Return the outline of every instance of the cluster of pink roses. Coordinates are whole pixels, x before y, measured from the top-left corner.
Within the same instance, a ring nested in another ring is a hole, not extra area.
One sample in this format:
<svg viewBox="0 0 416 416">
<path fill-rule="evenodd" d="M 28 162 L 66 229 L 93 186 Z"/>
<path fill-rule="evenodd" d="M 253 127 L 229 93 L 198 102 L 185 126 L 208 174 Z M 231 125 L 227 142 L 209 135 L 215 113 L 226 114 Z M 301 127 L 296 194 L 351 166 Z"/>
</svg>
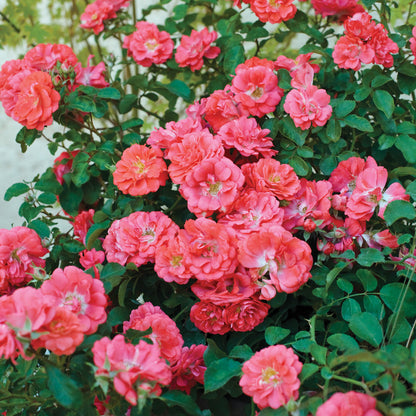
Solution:
<svg viewBox="0 0 416 416">
<path fill-rule="evenodd" d="M 106 321 L 107 315 L 105 309 L 107 301 L 102 282 L 93 278 L 75 266 L 69 266 L 64 269 L 56 269 L 48 280 L 44 281 L 41 287 L 37 289 L 29 286 L 15 290 L 11 295 L 5 295 L 0 298 L 0 356 L 14 361 L 20 355 L 26 359 L 30 359 L 29 345 L 34 350 L 45 348 L 58 355 L 71 355 L 82 342 L 85 336 L 96 332 L 98 325 Z"/>
<path fill-rule="evenodd" d="M 52 114 L 58 109 L 60 99 L 59 88 L 65 84 L 71 91 L 81 85 L 89 85 L 102 88 L 109 85 L 104 78 L 105 67 L 103 62 L 95 66 L 82 67 L 75 54 L 69 46 L 58 44 L 40 44 L 27 52 L 23 59 L 7 61 L 2 67 L 0 73 L 0 99 L 7 115 L 29 129 L 43 130 L 44 127 L 53 124 Z M 75 72 L 74 81 L 70 78 Z"/>
<path fill-rule="evenodd" d="M 34 230 L 21 226 L 10 229 L 0 229 L 0 295 L 11 293 L 17 288 L 25 285 L 33 279 L 34 275 L 43 273 L 43 269 L 46 261 L 40 258 L 49 252 L 43 245 L 39 236 Z"/>
<path fill-rule="evenodd" d="M 167 31 L 159 31 L 155 24 L 144 21 L 140 21 L 136 23 L 136 31 L 130 35 L 125 37 L 123 43 L 123 47 L 127 49 L 129 56 L 132 56 L 136 63 L 145 67 L 149 67 L 153 64 L 161 64 L 165 62 L 173 56 L 174 43 Z M 217 33 L 214 31 L 210 33 L 206 27 L 200 31 L 192 30 L 190 36 L 183 35 L 175 55 L 175 59 L 180 67 L 189 67 L 193 72 L 202 68 L 203 64 L 203 58 L 214 59 L 219 55 L 220 51 L 218 47 L 210 45 L 217 39 Z"/>
<path fill-rule="evenodd" d="M 393 64 L 393 58 L 392 54 L 398 53 L 399 49 L 397 44 L 388 37 L 388 33 L 381 22 L 377 24 L 367 12 L 363 12 L 355 14 L 344 22 L 344 27 L 345 33 L 337 42 L 334 48 L 333 55 L 334 62 L 341 68 L 348 69 L 359 70 L 362 63 L 368 64 L 373 63 L 382 65 L 389 69 Z"/>
<path fill-rule="evenodd" d="M 115 390 L 124 397 L 131 405 L 136 405 L 139 399 L 161 394 L 161 385 L 185 391 L 189 394 L 191 388 L 198 383 L 203 384 L 205 369 L 203 358 L 206 346 L 202 345 L 193 345 L 189 347 L 183 347 L 183 339 L 174 321 L 165 314 L 159 307 L 147 302 L 131 312 L 129 321 L 124 322 L 123 328 L 125 332 L 130 329 L 144 331 L 151 328 L 152 332 L 147 337 L 153 342 L 149 344 L 141 339 L 137 345 L 130 344 L 124 335 L 117 335 L 112 339 L 105 337 L 95 342 L 92 350 L 96 367 L 96 378 L 112 378 Z"/>
</svg>

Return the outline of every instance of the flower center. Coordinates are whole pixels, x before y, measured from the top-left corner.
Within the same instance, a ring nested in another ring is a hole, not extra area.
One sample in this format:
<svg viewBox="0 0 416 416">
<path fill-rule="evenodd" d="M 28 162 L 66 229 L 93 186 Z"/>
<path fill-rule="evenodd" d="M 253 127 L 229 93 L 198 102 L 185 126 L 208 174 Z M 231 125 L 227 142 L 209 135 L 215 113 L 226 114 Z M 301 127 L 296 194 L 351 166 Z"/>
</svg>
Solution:
<svg viewBox="0 0 416 416">
<path fill-rule="evenodd" d="M 87 307 L 87 305 L 83 296 L 75 292 L 71 292 L 67 293 L 60 306 L 62 306 L 77 314 L 84 314 Z"/>
<path fill-rule="evenodd" d="M 259 87 L 256 87 L 254 91 L 252 92 L 251 96 L 256 99 L 260 98 L 263 94 L 263 89 Z"/>
<path fill-rule="evenodd" d="M 267 367 L 266 369 L 263 369 L 262 374 L 262 383 L 267 384 L 271 384 L 275 387 L 281 383 L 282 381 L 280 375 L 278 371 L 271 367 Z"/>
<path fill-rule="evenodd" d="M 214 196 L 217 196 L 219 192 L 222 188 L 222 183 L 218 181 L 219 182 L 211 183 L 209 186 L 209 193 Z"/>
<path fill-rule="evenodd" d="M 136 169 L 139 174 L 143 174 L 146 170 L 145 168 L 145 164 L 140 160 L 137 160 L 135 163 Z"/>
<path fill-rule="evenodd" d="M 172 256 L 170 263 L 173 267 L 177 267 L 181 265 L 182 256 L 178 256 L 180 255 L 176 256 Z"/>
</svg>

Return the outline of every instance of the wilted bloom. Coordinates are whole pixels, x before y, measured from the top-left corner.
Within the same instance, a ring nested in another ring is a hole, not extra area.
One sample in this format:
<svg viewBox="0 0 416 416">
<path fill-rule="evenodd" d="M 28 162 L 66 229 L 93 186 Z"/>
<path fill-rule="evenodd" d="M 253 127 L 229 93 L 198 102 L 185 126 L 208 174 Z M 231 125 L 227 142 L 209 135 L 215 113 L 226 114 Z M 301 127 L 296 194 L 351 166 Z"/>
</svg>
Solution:
<svg viewBox="0 0 416 416">
<path fill-rule="evenodd" d="M 206 27 L 200 31 L 192 30 L 191 35 L 189 36 L 183 35 L 179 46 L 176 51 L 175 58 L 180 67 L 189 67 L 193 72 L 202 68 L 203 64 L 203 58 L 214 59 L 220 54 L 220 48 L 211 45 L 217 38 L 217 32 L 213 31 L 210 33 Z"/>
<path fill-rule="evenodd" d="M 291 348 L 287 348 L 282 345 L 275 345 L 263 349 L 255 353 L 254 356 L 244 363 L 242 370 L 243 374 L 239 383 L 242 388 L 243 393 L 253 398 L 253 401 L 262 409 L 268 407 L 276 409 L 288 403 L 292 398 L 296 400 L 299 395 L 300 380 L 298 376 L 302 368 L 302 364 Z"/>
<path fill-rule="evenodd" d="M 130 35 L 125 37 L 122 46 L 128 50 L 128 55 L 133 57 L 136 63 L 145 67 L 149 67 L 153 64 L 162 64 L 172 57 L 172 55 L 174 44 L 168 32 L 159 30 L 155 24 L 144 21 L 140 21 L 136 23 L 136 31 Z"/>
</svg>

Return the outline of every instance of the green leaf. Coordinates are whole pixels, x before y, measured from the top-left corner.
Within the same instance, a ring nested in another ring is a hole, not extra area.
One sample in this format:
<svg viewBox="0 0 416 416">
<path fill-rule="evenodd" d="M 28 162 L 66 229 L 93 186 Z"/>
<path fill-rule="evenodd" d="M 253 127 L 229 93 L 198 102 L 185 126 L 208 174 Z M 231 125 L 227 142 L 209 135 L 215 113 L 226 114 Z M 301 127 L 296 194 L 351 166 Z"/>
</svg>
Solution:
<svg viewBox="0 0 416 416">
<path fill-rule="evenodd" d="M 351 100 L 344 100 L 337 103 L 337 105 L 334 111 L 337 118 L 343 118 L 349 114 L 353 111 L 356 105 L 356 102 Z"/>
<path fill-rule="evenodd" d="M 377 279 L 376 279 L 371 271 L 366 269 L 359 269 L 356 274 L 357 276 L 360 280 L 362 284 L 365 291 L 372 291 L 376 289 L 377 285 Z"/>
<path fill-rule="evenodd" d="M 375 263 L 380 263 L 384 262 L 384 255 L 378 250 L 374 248 L 364 248 L 366 249 L 362 249 L 360 253 L 357 257 L 357 263 L 363 266 L 368 267 L 372 266 Z"/>
<path fill-rule="evenodd" d="M 397 127 L 397 132 L 403 134 L 416 134 L 416 126 L 412 123 L 408 121 L 402 121 Z"/>
<path fill-rule="evenodd" d="M 341 125 L 340 125 L 339 121 L 334 118 L 331 118 L 328 123 L 326 127 L 326 134 L 328 137 L 332 142 L 336 142 L 340 139 L 342 131 Z"/>
<path fill-rule="evenodd" d="M 75 186 L 79 187 L 87 182 L 88 182 L 90 176 L 88 172 L 87 173 L 88 168 L 88 164 L 90 157 L 87 153 L 83 152 L 79 152 L 75 157 L 73 161 L 72 170 L 73 170 L 72 174 L 71 179 Z"/>
<path fill-rule="evenodd" d="M 52 193 L 43 193 L 39 195 L 38 200 L 40 202 L 43 204 L 49 205 L 54 204 L 57 200 L 56 195 L 55 195 Z"/>
<path fill-rule="evenodd" d="M 243 345 L 238 345 L 233 348 L 229 354 L 229 358 L 243 359 L 245 361 L 249 360 L 253 355 L 254 353 L 250 347 L 251 346 L 249 346 L 245 344 Z"/>
<path fill-rule="evenodd" d="M 373 128 L 368 120 L 362 117 L 360 117 L 354 114 L 351 114 L 344 118 L 345 123 L 349 126 L 357 129 L 364 132 L 373 132 Z"/>
<path fill-rule="evenodd" d="M 81 95 L 82 96 L 75 97 L 70 100 L 68 105 L 68 109 L 73 109 L 88 113 L 95 112 L 97 109 L 95 103 L 93 99 L 87 96 Z"/>
<path fill-rule="evenodd" d="M 395 106 L 393 97 L 387 91 L 383 90 L 376 90 L 374 93 L 373 97 L 373 101 L 376 107 L 385 114 L 387 118 L 391 117 L 394 111 Z"/>
<path fill-rule="evenodd" d="M 354 315 L 350 321 L 349 326 L 352 332 L 360 338 L 367 342 L 374 347 L 378 347 L 383 339 L 383 330 L 379 322 L 376 317 L 372 314 L 368 312 L 363 312 Z"/>
<path fill-rule="evenodd" d="M 15 183 L 9 187 L 5 193 L 4 198 L 5 201 L 8 201 L 15 197 L 25 193 L 29 191 L 30 189 L 28 185 L 23 183 Z"/>
<path fill-rule="evenodd" d="M 45 361 L 45 365 L 46 371 L 48 378 L 48 387 L 51 392 L 58 402 L 63 406 L 70 409 L 76 409 L 80 407 L 82 403 L 83 399 L 81 390 L 78 386 L 76 382 L 67 375 L 62 372 L 59 369 Z"/>
<path fill-rule="evenodd" d="M 44 192 L 48 192 L 52 193 L 56 195 L 62 192 L 62 187 L 57 180 L 52 168 L 48 168 L 42 176 L 41 176 L 39 181 L 35 184 L 34 188 L 37 190 L 43 191 Z"/>
<path fill-rule="evenodd" d="M 229 48 L 226 49 L 224 59 L 224 63 L 223 65 L 225 74 L 230 76 L 235 74 L 235 68 L 241 63 L 245 60 L 244 49 L 242 44 L 238 43 Z"/>
<path fill-rule="evenodd" d="M 192 102 L 195 98 L 195 96 L 191 90 L 183 81 L 175 79 L 171 83 L 166 85 L 166 88 L 172 93 L 182 98 L 186 101 L 188 102 Z"/>
<path fill-rule="evenodd" d="M 108 313 L 107 322 L 110 326 L 114 326 L 122 324 L 124 321 L 128 321 L 130 313 L 127 309 L 119 306 L 118 306 L 114 308 Z"/>
<path fill-rule="evenodd" d="M 208 338 L 207 342 L 208 346 L 204 353 L 204 361 L 206 366 L 209 366 L 212 362 L 216 361 L 221 358 L 226 357 L 226 355 L 223 351 L 219 349 L 214 340 Z"/>
<path fill-rule="evenodd" d="M 121 124 L 121 127 L 123 131 L 137 127 L 139 127 L 143 125 L 143 120 L 138 118 L 133 118 L 126 121 Z"/>
<path fill-rule="evenodd" d="M 358 302 L 352 298 L 348 298 L 343 302 L 341 310 L 341 314 L 344 320 L 348 322 L 349 322 L 356 313 L 360 313 L 361 312 L 361 308 Z"/>
<path fill-rule="evenodd" d="M 311 363 L 307 363 L 303 365 L 302 370 L 299 376 L 299 377 L 301 381 L 302 382 L 313 375 L 314 374 L 318 371 L 319 371 L 319 366 L 315 364 Z"/>
<path fill-rule="evenodd" d="M 342 351 L 352 351 L 350 352 L 359 351 L 360 349 L 359 345 L 357 342 L 354 338 L 348 335 L 344 334 L 337 333 L 332 335 L 328 337 L 327 342 L 331 345 L 336 347 Z"/>
<path fill-rule="evenodd" d="M 383 134 L 379 137 L 378 141 L 380 145 L 379 149 L 381 150 L 385 150 L 392 147 L 395 143 L 397 138 L 395 136 Z"/>
<path fill-rule="evenodd" d="M 311 345 L 311 354 L 318 364 L 322 365 L 326 365 L 326 358 L 328 350 L 328 349 L 315 343 Z"/>
<path fill-rule="evenodd" d="M 99 90 L 97 96 L 101 98 L 109 99 L 118 100 L 121 98 L 121 95 L 119 90 L 113 87 L 107 87 Z"/>
<path fill-rule="evenodd" d="M 265 339 L 268 345 L 275 345 L 285 338 L 290 334 L 290 330 L 284 328 L 273 326 L 266 328 L 265 333 Z"/>
<path fill-rule="evenodd" d="M 389 203 L 386 208 L 384 213 L 384 217 L 386 224 L 390 226 L 396 221 L 401 218 L 405 218 L 411 220 L 416 217 L 416 213 L 415 209 L 411 203 L 407 201 L 401 200 L 396 200 Z"/>
<path fill-rule="evenodd" d="M 119 110 L 120 114 L 125 114 L 131 110 L 137 103 L 138 98 L 137 95 L 133 94 L 127 94 L 126 96 L 122 98 L 119 104 Z"/>
<path fill-rule="evenodd" d="M 416 316 L 416 295 L 414 291 L 410 288 L 406 288 L 404 284 L 396 282 L 397 283 L 390 283 L 382 287 L 380 291 L 380 296 L 382 300 L 391 311 L 398 313 L 403 313 L 407 317 L 412 317 Z"/>
<path fill-rule="evenodd" d="M 359 102 L 365 100 L 370 94 L 372 90 L 370 88 L 366 87 L 361 87 L 356 90 L 354 94 L 354 99 Z"/>
<path fill-rule="evenodd" d="M 392 78 L 388 76 L 382 75 L 378 75 L 372 79 L 371 83 L 371 87 L 373 88 L 377 88 L 393 80 L 392 79 Z"/>
<path fill-rule="evenodd" d="M 109 227 L 111 222 L 109 220 L 102 223 L 97 223 L 92 225 L 88 230 L 85 241 L 86 247 L 89 251 L 92 248 L 95 242 L 98 238 L 103 232 L 105 230 Z"/>
<path fill-rule="evenodd" d="M 305 140 L 308 134 L 308 131 L 303 131 L 299 128 L 296 128 L 293 121 L 290 117 L 284 117 L 279 123 L 279 130 L 282 135 L 290 139 L 294 142 L 300 147 L 305 144 Z"/>
<path fill-rule="evenodd" d="M 158 398 L 163 401 L 166 405 L 170 407 L 174 406 L 178 406 L 185 410 L 188 414 L 194 416 L 194 415 L 198 416 L 202 416 L 203 414 L 191 396 L 188 395 L 181 391 L 175 390 L 170 390 L 165 393 Z"/>
<path fill-rule="evenodd" d="M 345 279 L 342 278 L 338 278 L 340 279 L 337 279 L 337 286 L 342 290 L 349 294 L 353 291 L 353 286 L 351 282 Z"/>
<path fill-rule="evenodd" d="M 79 210 L 79 206 L 82 200 L 83 192 L 81 188 L 77 187 L 71 182 L 69 185 L 64 182 L 63 187 L 63 191 L 59 195 L 60 203 L 62 207 L 68 214 L 72 216 L 76 216 Z"/>
<path fill-rule="evenodd" d="M 412 182 L 406 187 L 406 192 L 415 202 L 416 200 L 416 180 Z"/>
<path fill-rule="evenodd" d="M 33 221 L 28 224 L 28 228 L 35 230 L 40 237 L 41 239 L 46 238 L 50 236 L 50 231 L 48 226 L 42 221 L 38 219 Z"/>
<path fill-rule="evenodd" d="M 401 134 L 397 139 L 395 145 L 402 153 L 404 157 L 409 163 L 414 164 L 416 163 L 416 140 L 407 135 Z"/>
<path fill-rule="evenodd" d="M 16 137 L 16 142 L 20 144 L 21 145 L 21 149 L 23 153 L 26 151 L 27 147 L 31 145 L 35 140 L 41 136 L 41 132 L 36 129 L 28 129 L 24 126 L 18 133 Z"/>
<path fill-rule="evenodd" d="M 305 176 L 309 173 L 310 169 L 310 165 L 306 162 L 300 157 L 296 155 L 292 157 L 291 157 L 288 162 L 293 168 L 298 176 Z"/>
<path fill-rule="evenodd" d="M 222 358 L 216 361 L 215 361 L 208 366 L 205 372 L 204 380 L 205 392 L 206 393 L 217 390 L 222 387 L 232 378 L 238 375 L 240 375 L 241 371 L 242 364 L 238 362 L 228 358 Z"/>
<path fill-rule="evenodd" d="M 105 265 L 100 274 L 100 280 L 103 281 L 106 293 L 112 292 L 110 291 L 119 284 L 126 269 L 125 267 L 117 263 L 109 263 Z"/>
<path fill-rule="evenodd" d="M 258 413 L 258 416 L 287 416 L 288 414 L 287 410 L 283 407 L 277 408 L 279 409 L 266 408 L 260 411 L 260 413 Z"/>
<path fill-rule="evenodd" d="M 18 210 L 19 215 L 25 218 L 27 222 L 29 222 L 35 218 L 37 217 L 37 216 L 43 208 L 44 207 L 38 206 L 40 207 L 35 207 L 27 202 L 23 202 L 19 208 L 19 212 Z"/>
</svg>

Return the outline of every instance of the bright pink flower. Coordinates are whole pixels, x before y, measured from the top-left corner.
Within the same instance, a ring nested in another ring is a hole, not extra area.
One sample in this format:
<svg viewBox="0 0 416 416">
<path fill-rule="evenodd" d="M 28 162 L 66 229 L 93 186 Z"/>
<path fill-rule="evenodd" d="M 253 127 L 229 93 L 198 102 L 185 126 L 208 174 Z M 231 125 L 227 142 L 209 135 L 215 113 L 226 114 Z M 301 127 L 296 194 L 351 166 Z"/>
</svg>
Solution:
<svg viewBox="0 0 416 416">
<path fill-rule="evenodd" d="M 230 331 L 230 327 L 223 316 L 223 307 L 214 304 L 210 302 L 203 301 L 197 303 L 191 308 L 190 315 L 190 319 L 198 329 L 205 333 L 216 334 L 222 335 Z"/>
<path fill-rule="evenodd" d="M 251 277 L 246 269 L 239 267 L 234 273 L 224 276 L 222 279 L 214 281 L 198 280 L 191 286 L 191 289 L 200 300 L 210 302 L 217 305 L 227 305 L 236 303 L 253 296 L 259 289 L 258 285 L 252 281 Z"/>
<path fill-rule="evenodd" d="M 300 181 L 301 188 L 289 204 L 283 207 L 284 213 L 284 217 L 283 226 L 288 230 L 292 230 L 296 227 L 303 226 L 306 219 L 322 220 L 323 222 L 320 227 L 323 228 L 332 221 L 329 212 L 331 207 L 332 187 L 331 183 L 327 181 L 309 181 L 303 178 Z"/>
<path fill-rule="evenodd" d="M 245 235 L 254 231 L 258 231 L 262 226 L 273 225 L 282 225 L 284 212 L 279 206 L 279 201 L 271 193 L 261 192 L 249 188 L 239 195 L 235 201 L 232 210 L 219 218 L 218 222 L 232 227 L 238 234 Z"/>
<path fill-rule="evenodd" d="M 368 246 L 373 248 L 380 249 L 384 247 L 389 247 L 393 249 L 398 248 L 399 246 L 397 237 L 392 234 L 388 229 L 376 233 L 375 234 L 368 232 L 362 234 L 362 238 L 367 242 Z"/>
<path fill-rule="evenodd" d="M 148 147 L 144 145 L 134 144 L 124 151 L 120 160 L 116 165 L 116 169 L 113 173 L 113 177 L 114 183 L 124 194 L 128 194 L 134 196 L 145 195 L 158 190 L 160 186 L 164 186 L 168 178 L 166 162 L 163 159 L 162 151 L 158 148 Z"/>
<path fill-rule="evenodd" d="M 282 164 L 278 161 L 274 159 L 260 159 L 258 162 L 250 164 L 246 164 L 242 166 L 242 171 L 246 178 L 247 185 L 255 189 L 259 192 L 269 192 L 281 200 L 292 200 L 300 188 L 300 184 L 299 179 L 291 166 L 287 164 Z"/>
<path fill-rule="evenodd" d="M 182 184 L 190 171 L 201 162 L 206 159 L 217 157 L 221 158 L 224 154 L 224 149 L 219 138 L 209 133 L 208 128 L 194 133 L 186 134 L 181 142 L 175 142 L 170 146 L 167 157 L 171 162 L 168 169 L 169 174 L 173 182 L 177 184 Z"/>
<path fill-rule="evenodd" d="M 204 116 L 206 121 L 207 121 L 214 132 L 218 132 L 223 125 L 244 115 L 249 114 L 234 100 L 234 94 L 229 90 L 230 86 L 227 85 L 223 90 L 216 90 L 206 99 L 205 112 Z"/>
<path fill-rule="evenodd" d="M 64 175 L 68 173 L 72 172 L 72 168 L 73 160 L 80 151 L 76 150 L 69 153 L 67 152 L 62 152 L 54 161 L 53 170 L 55 174 L 57 181 L 62 185 L 64 182 Z"/>
<path fill-rule="evenodd" d="M 299 127 L 303 130 L 309 129 L 312 123 L 313 127 L 325 125 L 331 116 L 332 114 L 332 107 L 329 105 L 330 97 L 324 89 L 319 89 L 315 86 L 311 85 L 305 89 L 292 89 L 287 95 L 284 105 L 284 109 L 290 116 L 294 122 L 295 126 Z"/>
<path fill-rule="evenodd" d="M 36 71 L 26 76 L 20 84 L 20 92 L 11 115 L 12 118 L 29 129 L 36 129 L 41 131 L 44 127 L 53 124 L 52 114 L 59 108 L 60 95 L 53 87 L 51 76 L 46 72 Z"/>
<path fill-rule="evenodd" d="M 80 62 L 75 67 L 76 76 L 75 81 L 75 85 L 80 85 L 91 86 L 97 88 L 103 88 L 109 86 L 109 83 L 105 80 L 104 73 L 106 69 L 104 62 L 100 62 L 98 65 L 92 66 L 90 65 L 90 61 L 95 55 L 89 55 L 87 65 L 87 67 L 83 68 Z"/>
<path fill-rule="evenodd" d="M 37 338 L 30 343 L 34 349 L 45 348 L 57 355 L 69 355 L 73 354 L 77 346 L 83 342 L 85 332 L 83 330 L 82 324 L 75 313 L 64 307 L 58 307 L 54 316 L 51 321 L 44 324 L 38 331 L 47 333 Z"/>
<path fill-rule="evenodd" d="M 283 96 L 283 91 L 278 85 L 277 77 L 271 69 L 263 65 L 259 65 L 250 68 L 244 67 L 237 71 L 235 76 L 232 81 L 231 91 L 235 94 L 235 101 L 239 103 L 244 111 L 248 111 L 252 115 L 261 117 L 268 113 L 273 112 Z"/>
<path fill-rule="evenodd" d="M 135 406 L 139 398 L 146 397 L 149 393 L 160 395 L 161 391 L 158 384 L 167 385 L 171 382 L 172 376 L 171 370 L 164 360 L 159 356 L 160 352 L 159 347 L 155 344 L 149 344 L 141 339 L 137 345 L 126 343 L 123 335 L 117 335 L 111 340 L 106 337 L 102 338 L 94 343 L 92 350 L 94 363 L 98 368 L 95 376 L 110 377 L 110 372 L 116 372 L 113 382 L 116 391 L 123 396 L 131 404 Z"/>
<path fill-rule="evenodd" d="M 184 226 L 184 230 L 180 230 L 181 237 L 183 240 L 187 249 L 185 253 L 184 260 L 187 269 L 199 280 L 216 280 L 220 279 L 224 276 L 234 272 L 237 266 L 237 253 L 235 237 L 232 229 L 209 219 L 200 217 L 196 220 L 187 220 Z"/>
<path fill-rule="evenodd" d="M 129 329 L 134 329 L 140 331 L 145 331 L 150 328 L 152 329 L 152 333 L 146 337 L 152 340 L 154 344 L 159 346 L 161 357 L 169 361 L 170 365 L 174 365 L 179 359 L 181 355 L 182 348 L 184 341 L 174 321 L 157 306 L 153 306 L 150 302 L 147 302 L 131 312 L 129 321 L 125 321 L 123 324 L 123 331 L 125 332 Z"/>
<path fill-rule="evenodd" d="M 185 268 L 184 261 L 184 255 L 186 248 L 184 243 L 179 235 L 170 238 L 170 239 L 156 248 L 155 257 L 155 264 L 154 269 L 158 276 L 167 282 L 175 282 L 179 284 L 186 284 L 193 275 L 190 271 Z"/>
<path fill-rule="evenodd" d="M 71 67 L 75 67 L 78 62 L 77 57 L 74 52 L 69 46 L 62 44 L 39 44 L 27 52 L 24 58 L 25 64 L 30 67 L 39 71 L 57 70 L 58 62 L 63 70 L 67 70 Z"/>
<path fill-rule="evenodd" d="M 379 209 L 378 216 L 384 219 L 384 212 L 388 204 L 393 201 L 398 200 L 402 200 L 409 201 L 410 199 L 409 195 L 407 195 L 404 187 L 400 183 L 396 182 L 390 185 L 383 194 L 380 202 L 379 203 Z"/>
<path fill-rule="evenodd" d="M 81 265 L 85 270 L 92 268 L 94 269 L 95 277 L 95 278 L 99 278 L 99 274 L 97 269 L 96 266 L 103 263 L 105 259 L 105 255 L 104 251 L 98 251 L 94 248 L 90 250 L 83 250 L 83 251 L 79 253 L 80 258 L 79 259 Z"/>
<path fill-rule="evenodd" d="M 413 64 L 415 64 L 416 66 L 416 26 L 414 26 L 412 30 L 412 36 L 413 36 L 410 40 L 410 46 L 412 53 L 414 57 Z M 1 89 L 1 85 L 0 87 Z"/>
<path fill-rule="evenodd" d="M 33 230 L 26 227 L 18 226 L 10 230 L 4 229 L 0 229 L 0 295 L 8 293 L 18 287 L 23 286 L 33 279 L 33 274 L 37 273 L 36 269 L 45 267 L 45 260 L 40 258 L 49 252 L 43 247 L 39 235 Z"/>
<path fill-rule="evenodd" d="M 86 29 L 93 30 L 96 36 L 104 30 L 104 21 L 110 19 L 117 18 L 116 11 L 112 4 L 112 0 L 107 1 L 105 0 L 98 0 L 88 5 L 82 14 L 80 18 L 81 22 L 80 27 Z"/>
<path fill-rule="evenodd" d="M 392 54 L 396 54 L 399 52 L 399 48 L 397 44 L 392 40 L 388 36 L 388 32 L 380 22 L 376 27 L 372 34 L 371 38 L 368 44 L 375 52 L 374 61 L 375 64 L 379 64 L 387 68 L 393 67 L 394 60 Z"/>
<path fill-rule="evenodd" d="M 267 0 L 250 0 L 250 6 L 253 11 L 259 19 L 261 21 L 265 23 L 267 22 L 274 23 L 280 23 L 291 19 L 295 16 L 297 9 L 295 5 L 293 5 L 293 0 L 275 0 L 271 1 Z"/>
<path fill-rule="evenodd" d="M 168 154 L 168 151 L 173 143 L 181 143 L 187 133 L 194 133 L 202 131 L 203 129 L 199 121 L 188 117 L 187 118 L 180 120 L 177 122 L 171 121 L 166 124 L 165 128 L 159 128 L 151 132 L 148 139 L 146 143 L 151 146 L 156 147 L 163 149 L 167 149 L 166 154 Z"/>
<path fill-rule="evenodd" d="M 331 396 L 331 398 L 321 405 L 317 410 L 316 416 L 349 416 L 353 415 L 368 416 L 382 416 L 382 414 L 376 410 L 376 399 L 366 394 L 352 391 L 345 393 L 336 393 Z"/>
<path fill-rule="evenodd" d="M 136 23 L 136 31 L 132 34 L 124 38 L 123 45 L 128 51 L 128 56 L 132 56 L 136 63 L 145 67 L 149 67 L 153 64 L 162 64 L 172 57 L 174 44 L 168 32 L 164 31 L 159 31 L 155 24 L 144 21 L 140 21 Z"/>
<path fill-rule="evenodd" d="M 107 315 L 105 310 L 107 303 L 103 284 L 99 279 L 95 279 L 91 276 L 75 266 L 67 266 L 63 270 L 58 268 L 52 273 L 51 278 L 43 283 L 40 290 L 44 294 L 55 298 L 58 305 L 74 313 L 80 322 L 81 331 L 88 335 L 96 332 L 98 325 L 106 321 Z"/>
<path fill-rule="evenodd" d="M 83 211 L 78 214 L 73 221 L 74 235 L 79 240 L 85 245 L 86 243 L 86 238 L 89 228 L 94 224 L 93 217 L 95 212 L 92 208 L 87 211 Z"/>
<path fill-rule="evenodd" d="M 273 144 L 272 138 L 267 136 L 271 131 L 267 129 L 261 129 L 255 119 L 244 116 L 225 123 L 218 132 L 217 137 L 220 138 L 225 148 L 235 148 L 244 156 L 259 156 L 260 154 L 264 157 L 271 157 L 276 155 L 278 151 L 272 150 Z"/>
<path fill-rule="evenodd" d="M 312 64 L 309 62 L 313 53 L 306 54 L 302 54 L 293 60 L 283 55 L 279 56 L 274 63 L 274 67 L 276 70 L 281 69 L 286 69 L 290 72 L 291 76 L 299 70 L 305 67 L 310 66 L 313 70 L 314 74 L 315 73 L 319 72 L 320 68 L 318 64 Z"/>
<path fill-rule="evenodd" d="M 5 359 L 11 359 L 14 364 L 16 364 L 16 358 L 24 353 L 23 346 L 20 341 L 16 337 L 15 332 L 4 323 L 0 323 L 0 358 Z"/>
<path fill-rule="evenodd" d="M 192 388 L 198 383 L 204 385 L 204 376 L 206 368 L 203 357 L 205 351 L 208 346 L 202 345 L 195 345 L 195 344 L 190 347 L 183 347 L 182 350 L 181 355 L 177 363 L 171 367 L 173 377 L 169 388 L 184 391 L 189 395 Z"/>
<path fill-rule="evenodd" d="M 183 35 L 181 39 L 180 45 L 177 49 L 175 56 L 175 60 L 179 65 L 179 67 L 189 67 L 193 72 L 202 68 L 203 64 L 203 58 L 214 59 L 220 54 L 220 48 L 210 45 L 216 40 L 218 35 L 216 31 L 209 32 L 206 27 L 200 31 L 192 30 L 192 31 L 190 36 Z"/>
<path fill-rule="evenodd" d="M 223 317 L 229 325 L 232 331 L 239 332 L 247 332 L 252 330 L 261 323 L 263 322 L 267 315 L 270 308 L 270 305 L 253 298 L 248 298 L 235 303 L 233 302 L 226 307 L 223 312 Z"/>
<path fill-rule="evenodd" d="M 244 363 L 242 370 L 243 374 L 239 383 L 242 388 L 243 393 L 253 398 L 253 401 L 262 409 L 268 407 L 276 409 L 288 403 L 292 398 L 296 400 L 299 395 L 300 380 L 297 378 L 302 368 L 302 364 L 291 348 L 287 348 L 282 345 L 275 345 L 263 349 L 255 353 L 254 356 Z"/>
<path fill-rule="evenodd" d="M 260 279 L 268 273 L 272 283 L 278 292 L 292 293 L 298 290 L 311 276 L 310 270 L 313 264 L 311 249 L 307 243 L 292 236 L 290 232 L 279 226 L 274 226 L 261 229 L 259 232 L 249 234 L 246 239 L 239 242 L 239 251 L 238 258 L 241 265 L 253 270 L 254 274 Z"/>
<path fill-rule="evenodd" d="M 312 5 L 314 9 L 316 14 L 322 15 L 324 17 L 330 16 L 334 16 L 339 22 L 343 22 L 347 17 L 352 16 L 356 13 L 360 13 L 365 11 L 363 7 L 356 2 L 359 0 L 312 0 Z"/>
<path fill-rule="evenodd" d="M 367 42 L 371 37 L 376 25 L 371 15 L 366 12 L 357 13 L 347 19 L 344 23 L 345 35 L 353 37 L 357 37 L 361 40 Z"/>
<path fill-rule="evenodd" d="M 164 244 L 171 238 L 177 234 L 179 227 L 166 215 L 161 212 L 155 211 L 150 212 L 135 212 L 126 217 L 113 222 L 103 243 L 103 247 L 109 262 L 116 262 L 124 265 L 129 262 L 133 263 L 137 266 L 150 262 L 154 262 L 156 248 L 160 245 Z"/>
<path fill-rule="evenodd" d="M 244 182 L 244 176 L 239 168 L 231 160 L 224 158 L 213 158 L 202 161 L 189 172 L 179 189 L 180 193 L 187 201 L 189 210 L 197 216 L 210 216 L 217 211 L 227 212 L 231 207 L 243 186 Z"/>
</svg>

